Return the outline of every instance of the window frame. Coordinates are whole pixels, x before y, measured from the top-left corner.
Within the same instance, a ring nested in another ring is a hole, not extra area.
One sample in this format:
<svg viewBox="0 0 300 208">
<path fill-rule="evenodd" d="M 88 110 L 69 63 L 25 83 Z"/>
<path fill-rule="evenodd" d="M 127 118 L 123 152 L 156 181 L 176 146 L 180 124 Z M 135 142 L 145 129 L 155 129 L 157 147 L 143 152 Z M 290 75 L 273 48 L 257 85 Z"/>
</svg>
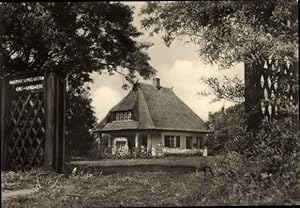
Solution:
<svg viewBox="0 0 300 208">
<path fill-rule="evenodd" d="M 174 135 L 165 135 L 164 138 L 165 143 L 165 147 L 172 148 L 180 148 L 180 136 L 176 135 L 178 136 Z"/>
<path fill-rule="evenodd" d="M 126 141 L 116 141 L 115 145 L 117 149 L 122 148 L 120 147 L 125 147 L 126 145 Z M 125 145 L 120 145 L 120 144 L 124 144 Z"/>
<path fill-rule="evenodd" d="M 175 148 L 175 141 L 174 136 L 170 136 L 169 139 L 169 144 L 170 148 Z"/>
<path fill-rule="evenodd" d="M 128 117 L 127 114 L 128 116 L 127 112 L 123 112 L 123 116 L 124 120 L 128 120 Z"/>
<path fill-rule="evenodd" d="M 134 120 L 132 118 L 132 112 L 130 111 L 118 111 L 120 112 L 116 112 L 115 119 L 114 121 L 130 121 Z"/>
<path fill-rule="evenodd" d="M 132 120 L 132 114 L 129 110 L 128 113 L 128 120 Z"/>
<path fill-rule="evenodd" d="M 116 121 L 119 121 L 120 119 L 120 115 L 118 111 L 116 114 Z"/>
<path fill-rule="evenodd" d="M 119 115 L 120 121 L 123 121 L 124 119 L 123 111 L 122 113 L 121 111 Z"/>
</svg>

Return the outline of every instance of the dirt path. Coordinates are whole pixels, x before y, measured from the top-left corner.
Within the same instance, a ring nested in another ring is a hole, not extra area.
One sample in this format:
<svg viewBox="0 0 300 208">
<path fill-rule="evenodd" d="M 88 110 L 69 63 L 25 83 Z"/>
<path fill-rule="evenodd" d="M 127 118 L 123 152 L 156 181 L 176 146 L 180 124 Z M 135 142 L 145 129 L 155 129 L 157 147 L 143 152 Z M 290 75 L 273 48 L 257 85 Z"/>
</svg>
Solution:
<svg viewBox="0 0 300 208">
<path fill-rule="evenodd" d="M 38 191 L 40 189 L 36 188 L 31 188 L 33 189 L 22 189 L 14 191 L 3 191 L 2 194 L 2 200 L 6 200 L 12 198 L 20 197 L 32 194 Z"/>
</svg>

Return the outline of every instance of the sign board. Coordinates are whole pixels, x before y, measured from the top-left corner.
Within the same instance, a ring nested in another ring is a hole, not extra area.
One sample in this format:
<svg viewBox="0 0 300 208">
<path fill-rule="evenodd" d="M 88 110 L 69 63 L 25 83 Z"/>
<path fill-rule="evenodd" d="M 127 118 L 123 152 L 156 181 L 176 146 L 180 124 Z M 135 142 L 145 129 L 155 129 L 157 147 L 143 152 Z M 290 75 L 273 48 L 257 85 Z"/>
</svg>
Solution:
<svg viewBox="0 0 300 208">
<path fill-rule="evenodd" d="M 21 78 L 16 78 L 9 80 L 8 85 L 9 83 L 10 92 L 14 94 L 16 93 L 20 93 L 33 92 L 40 91 L 44 89 L 44 76 L 40 75 L 36 75 L 38 76 L 25 77 Z"/>
</svg>

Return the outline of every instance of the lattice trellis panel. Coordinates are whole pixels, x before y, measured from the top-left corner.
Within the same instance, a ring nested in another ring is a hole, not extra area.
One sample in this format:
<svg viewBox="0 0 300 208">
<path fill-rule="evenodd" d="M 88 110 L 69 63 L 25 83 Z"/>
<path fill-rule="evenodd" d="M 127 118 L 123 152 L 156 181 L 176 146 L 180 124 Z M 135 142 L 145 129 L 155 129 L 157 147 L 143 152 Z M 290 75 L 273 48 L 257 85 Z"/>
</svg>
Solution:
<svg viewBox="0 0 300 208">
<path fill-rule="evenodd" d="M 7 155 L 9 169 L 14 170 L 27 170 L 31 168 L 36 166 L 38 167 L 42 165 L 44 161 L 45 143 L 45 117 L 44 100 L 44 96 L 43 92 L 34 92 L 36 93 L 31 93 L 14 95 L 11 99 L 9 108 L 8 135 L 8 150 Z"/>
<path fill-rule="evenodd" d="M 264 67 L 259 71 L 261 72 L 260 77 L 260 87 L 263 97 L 260 101 L 261 109 L 264 119 L 269 121 L 277 117 L 279 108 L 283 103 L 287 104 L 291 106 L 295 106 L 298 102 L 298 91 L 297 87 L 290 79 L 297 79 L 297 65 L 295 64 L 293 65 L 287 62 L 284 64 L 279 64 L 278 61 L 270 60 L 269 62 L 265 62 Z"/>
</svg>

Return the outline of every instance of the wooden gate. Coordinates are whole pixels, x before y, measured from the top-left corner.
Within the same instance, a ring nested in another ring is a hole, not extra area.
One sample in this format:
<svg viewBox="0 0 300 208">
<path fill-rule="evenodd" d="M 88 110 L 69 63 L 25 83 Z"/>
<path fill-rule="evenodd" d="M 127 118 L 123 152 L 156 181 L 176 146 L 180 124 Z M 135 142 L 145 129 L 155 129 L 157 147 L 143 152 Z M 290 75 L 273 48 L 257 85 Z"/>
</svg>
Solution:
<svg viewBox="0 0 300 208">
<path fill-rule="evenodd" d="M 281 62 L 274 60 L 268 60 L 270 61 L 263 64 L 265 65 L 245 64 L 245 110 L 248 115 L 247 122 L 249 129 L 257 129 L 262 121 L 271 121 L 278 118 L 278 110 L 280 107 L 280 105 L 287 104 L 291 106 L 296 106 L 299 102 L 299 91 L 297 83 L 299 78 L 298 71 L 298 62 L 296 63 Z"/>
<path fill-rule="evenodd" d="M 34 167 L 49 166 L 53 168 L 58 172 L 62 172 L 64 168 L 64 129 L 65 99 L 64 80 L 60 78 L 54 73 L 32 73 L 28 74 L 22 74 L 3 76 L 1 80 L 1 162 L 2 170 L 28 170 Z"/>
</svg>

